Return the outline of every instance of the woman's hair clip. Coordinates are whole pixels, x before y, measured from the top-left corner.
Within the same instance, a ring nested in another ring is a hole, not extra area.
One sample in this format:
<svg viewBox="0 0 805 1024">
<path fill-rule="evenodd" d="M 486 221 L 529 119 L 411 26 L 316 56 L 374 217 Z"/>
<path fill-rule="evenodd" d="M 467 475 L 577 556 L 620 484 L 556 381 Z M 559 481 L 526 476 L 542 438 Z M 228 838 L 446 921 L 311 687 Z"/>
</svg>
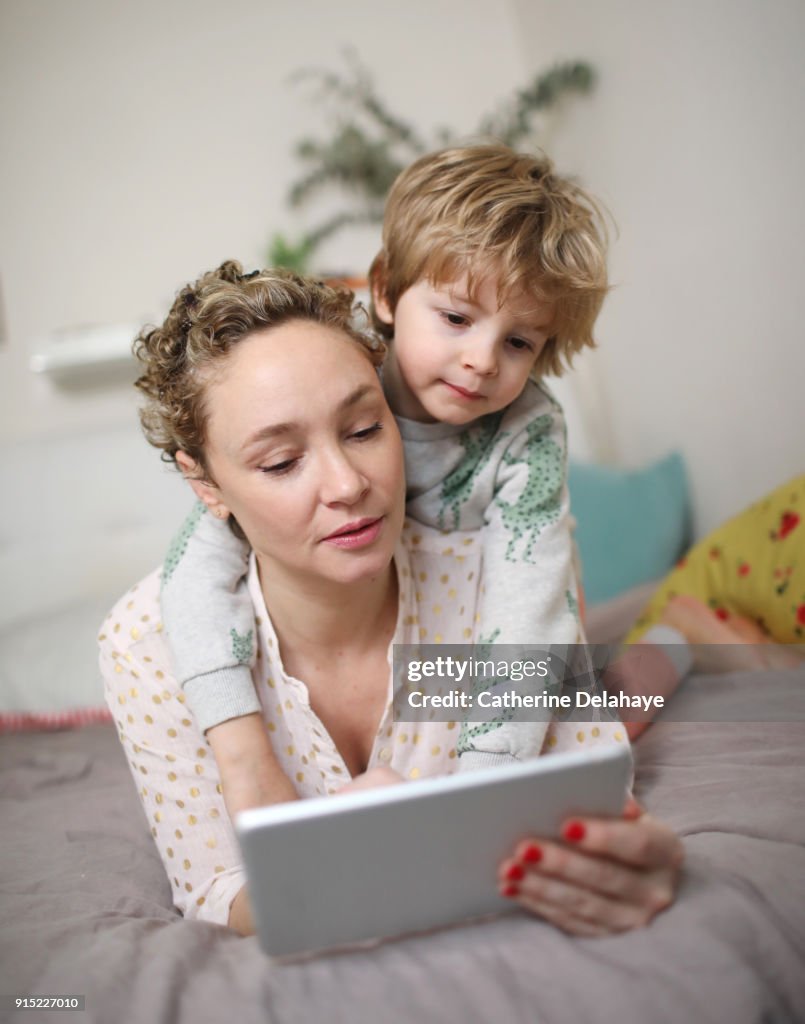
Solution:
<svg viewBox="0 0 805 1024">
<path fill-rule="evenodd" d="M 261 273 L 259 269 L 245 274 L 241 274 L 239 279 L 242 283 L 244 281 L 250 280 L 256 277 Z"/>
</svg>

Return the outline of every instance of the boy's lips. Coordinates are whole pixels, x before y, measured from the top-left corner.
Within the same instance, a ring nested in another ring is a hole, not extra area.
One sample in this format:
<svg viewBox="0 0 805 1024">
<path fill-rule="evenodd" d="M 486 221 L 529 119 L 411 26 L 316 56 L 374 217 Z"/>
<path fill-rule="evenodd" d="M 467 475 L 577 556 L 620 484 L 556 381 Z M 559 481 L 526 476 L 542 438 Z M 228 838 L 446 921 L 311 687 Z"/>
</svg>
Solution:
<svg viewBox="0 0 805 1024">
<path fill-rule="evenodd" d="M 485 397 L 481 392 L 473 391 L 443 379 L 442 383 L 446 385 L 450 390 L 461 397 L 470 401 L 478 400 Z"/>
<path fill-rule="evenodd" d="M 379 534 L 385 517 L 364 517 L 346 524 L 322 539 L 322 541 L 343 549 L 352 549 L 364 547 L 374 542 Z"/>
</svg>

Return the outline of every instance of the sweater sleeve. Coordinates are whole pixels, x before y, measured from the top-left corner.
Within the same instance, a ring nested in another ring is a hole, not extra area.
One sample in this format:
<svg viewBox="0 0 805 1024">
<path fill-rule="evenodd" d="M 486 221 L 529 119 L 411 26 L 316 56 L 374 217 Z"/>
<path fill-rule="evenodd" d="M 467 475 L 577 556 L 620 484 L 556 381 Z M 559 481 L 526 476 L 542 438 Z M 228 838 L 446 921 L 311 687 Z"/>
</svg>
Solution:
<svg viewBox="0 0 805 1024">
<path fill-rule="evenodd" d="M 177 678 L 183 688 L 199 726 L 204 731 L 224 721 L 261 710 L 249 670 L 254 661 L 255 639 L 254 611 L 245 582 L 248 565 L 248 545 L 236 537 L 227 523 L 216 520 L 201 502 L 197 502 L 172 543 L 165 562 L 160 599 L 162 613 Z"/>
<path fill-rule="evenodd" d="M 578 588 L 574 565 L 569 499 L 566 480 L 566 431 L 561 407 L 540 389 L 541 399 L 531 415 L 522 419 L 511 433 L 497 464 L 493 499 L 486 508 L 483 532 L 483 587 L 480 602 L 478 635 L 481 642 L 554 650 L 566 658 L 566 646 L 584 641 L 578 610 Z M 504 719 L 475 726 L 465 723 L 459 743 L 462 770 L 540 754 L 550 722 L 532 715 L 528 721 Z"/>
<path fill-rule="evenodd" d="M 483 530 L 484 584 L 480 608 L 481 636 L 495 643 L 541 645 L 576 643 L 580 635 L 567 476 L 566 432 L 562 410 L 552 399 L 541 406 L 539 414 L 523 423 L 503 450 L 497 468 L 493 498 L 486 510 Z"/>
</svg>

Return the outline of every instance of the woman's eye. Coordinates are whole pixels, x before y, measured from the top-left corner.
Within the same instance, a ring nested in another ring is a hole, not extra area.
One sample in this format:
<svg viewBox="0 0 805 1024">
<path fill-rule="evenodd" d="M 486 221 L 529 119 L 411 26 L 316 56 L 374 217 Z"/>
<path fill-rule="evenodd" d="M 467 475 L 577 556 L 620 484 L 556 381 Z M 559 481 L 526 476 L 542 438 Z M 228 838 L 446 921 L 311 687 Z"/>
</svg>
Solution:
<svg viewBox="0 0 805 1024">
<path fill-rule="evenodd" d="M 360 441 L 365 440 L 375 435 L 382 430 L 382 423 L 377 422 L 366 428 L 354 432 L 351 436 L 355 439 Z"/>
<path fill-rule="evenodd" d="M 257 468 L 263 473 L 280 476 L 292 469 L 298 460 L 295 458 L 291 458 L 280 461 L 269 466 L 261 466 Z"/>
</svg>

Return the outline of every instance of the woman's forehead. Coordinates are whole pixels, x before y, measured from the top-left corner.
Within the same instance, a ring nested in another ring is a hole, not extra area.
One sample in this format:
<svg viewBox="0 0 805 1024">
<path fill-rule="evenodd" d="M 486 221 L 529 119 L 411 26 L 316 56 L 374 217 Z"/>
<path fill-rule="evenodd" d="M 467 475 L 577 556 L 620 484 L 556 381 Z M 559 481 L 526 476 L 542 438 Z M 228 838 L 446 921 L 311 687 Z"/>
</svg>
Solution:
<svg viewBox="0 0 805 1024">
<path fill-rule="evenodd" d="M 305 392 L 315 384 L 319 386 L 331 377 L 344 378 L 364 374 L 375 376 L 371 361 L 358 344 L 340 329 L 314 322 L 293 321 L 255 332 L 238 343 L 229 353 L 216 384 L 227 386 L 229 391 L 242 392 L 255 385 L 275 391 L 279 399 L 295 388 L 300 388 Z"/>
<path fill-rule="evenodd" d="M 337 415 L 341 410 L 382 392 L 375 368 L 359 345 L 342 331 L 316 323 L 295 321 L 254 334 L 241 342 L 230 352 L 225 369 L 211 384 L 207 392 L 208 435 L 214 443 L 218 435 L 230 450 L 233 444 L 239 448 L 257 431 L 266 431 L 274 425 L 298 425 Z"/>
</svg>

